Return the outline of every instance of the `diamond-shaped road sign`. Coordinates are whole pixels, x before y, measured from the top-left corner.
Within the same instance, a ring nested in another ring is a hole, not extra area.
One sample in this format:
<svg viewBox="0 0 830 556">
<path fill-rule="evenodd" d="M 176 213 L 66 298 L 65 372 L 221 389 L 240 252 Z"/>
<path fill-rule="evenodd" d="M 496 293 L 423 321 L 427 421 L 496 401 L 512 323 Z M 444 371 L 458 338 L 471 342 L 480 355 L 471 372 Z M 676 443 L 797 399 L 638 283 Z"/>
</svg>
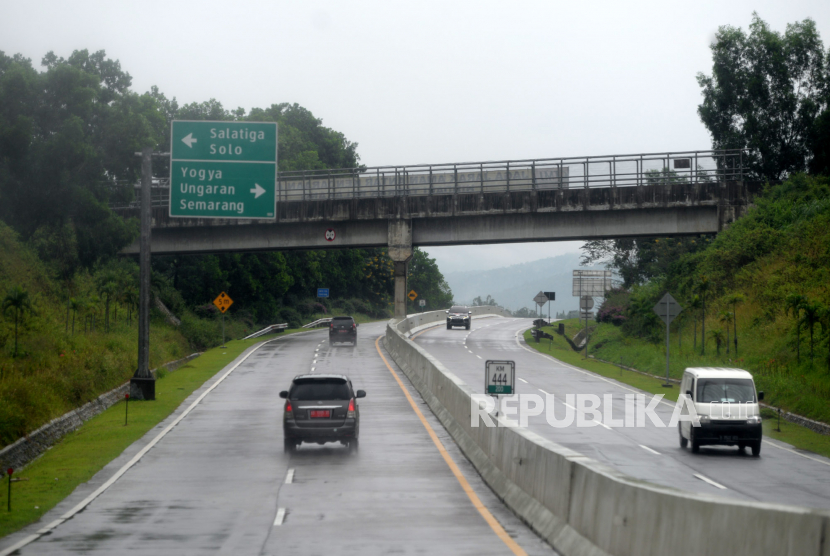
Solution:
<svg viewBox="0 0 830 556">
<path fill-rule="evenodd" d="M 669 324 L 678 316 L 683 309 L 675 299 L 667 292 L 662 299 L 656 304 L 653 310 L 663 321 L 664 323 Z"/>
<path fill-rule="evenodd" d="M 225 313 L 233 303 L 233 300 L 223 291 L 213 302 L 216 307 L 223 313 Z"/>
<path fill-rule="evenodd" d="M 413 290 L 411 290 L 407 296 L 410 300 L 414 301 L 418 296 L 418 294 Z"/>
<path fill-rule="evenodd" d="M 533 299 L 540 307 L 542 306 L 549 301 L 548 297 L 543 293 L 545 292 L 540 291 Z"/>
</svg>

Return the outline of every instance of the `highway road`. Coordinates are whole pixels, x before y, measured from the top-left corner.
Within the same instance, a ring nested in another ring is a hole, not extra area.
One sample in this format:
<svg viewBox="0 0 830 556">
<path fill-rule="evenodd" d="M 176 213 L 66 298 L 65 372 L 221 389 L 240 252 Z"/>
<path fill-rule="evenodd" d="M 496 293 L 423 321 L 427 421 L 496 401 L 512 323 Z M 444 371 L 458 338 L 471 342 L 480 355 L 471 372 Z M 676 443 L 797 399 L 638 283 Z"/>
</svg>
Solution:
<svg viewBox="0 0 830 556">
<path fill-rule="evenodd" d="M 733 447 L 702 447 L 699 455 L 679 447 L 677 428 L 659 428 L 646 419 L 647 426 L 640 428 L 617 428 L 598 423 L 590 428 L 579 428 L 574 424 L 566 428 L 552 428 L 543 414 L 529 419 L 528 426 L 531 431 L 635 477 L 679 489 L 741 499 L 798 505 L 815 508 L 830 509 L 830 460 L 766 438 L 759 458 L 741 454 Z M 448 330 L 442 325 L 413 334 L 414 341 L 475 390 L 483 392 L 484 364 L 487 359 L 516 361 L 517 393 L 553 394 L 557 402 L 564 402 L 566 394 L 612 394 L 614 419 L 623 416 L 625 395 L 638 392 L 626 385 L 565 364 L 534 350 L 523 341 L 522 332 L 531 326 L 530 319 L 490 318 L 473 318 L 470 331 L 459 328 Z M 669 422 L 674 403 L 664 402 L 655 410 L 665 424 Z M 564 417 L 566 408 L 560 403 L 555 403 L 557 417 Z"/>
<path fill-rule="evenodd" d="M 171 417 L 140 440 L 35 525 L 0 540 L 0 554 L 75 507 L 109 480 L 112 484 L 81 511 L 14 553 L 26 555 L 105 554 L 231 554 L 238 555 L 305 554 L 556 554 L 495 497 L 461 453 L 400 370 L 375 340 L 384 333 L 386 322 L 360 326 L 358 346 L 330 346 L 326 330 L 279 338 L 236 360 L 194 394 Z M 309 373 L 342 373 L 351 376 L 355 389 L 366 389 L 367 397 L 361 401 L 360 450 L 352 456 L 341 445 L 304 445 L 294 454 L 283 453 L 281 421 L 284 401 L 277 396 L 296 374 Z M 117 475 L 141 450 L 147 450 L 136 464 Z M 183 414 L 183 419 L 158 440 L 156 436 Z"/>
</svg>

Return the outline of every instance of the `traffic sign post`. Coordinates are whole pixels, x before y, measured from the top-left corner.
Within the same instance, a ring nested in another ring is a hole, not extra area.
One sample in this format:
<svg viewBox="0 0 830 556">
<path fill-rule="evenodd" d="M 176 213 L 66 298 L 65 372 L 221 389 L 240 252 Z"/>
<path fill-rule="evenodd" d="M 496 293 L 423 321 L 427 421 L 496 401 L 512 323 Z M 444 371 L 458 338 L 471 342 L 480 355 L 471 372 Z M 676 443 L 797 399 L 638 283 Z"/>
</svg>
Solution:
<svg viewBox="0 0 830 556">
<path fill-rule="evenodd" d="M 329 288 L 318 288 L 317 291 L 317 297 L 320 298 L 328 298 L 330 294 L 330 292 Z"/>
<path fill-rule="evenodd" d="M 225 313 L 233 303 L 233 300 L 223 291 L 213 302 L 215 306 L 219 309 L 222 314 L 222 335 L 223 339 L 221 348 L 225 349 L 225 324 L 224 315 Z"/>
<path fill-rule="evenodd" d="M 512 395 L 515 391 L 515 361 L 507 361 L 487 360 L 485 363 L 485 393 L 494 396 L 496 399 L 497 407 L 496 416 L 498 416 L 500 407 L 499 395 Z"/>
<path fill-rule="evenodd" d="M 420 300 L 419 301 L 419 305 L 421 308 L 422 313 L 424 308 L 426 304 L 426 300 L 422 299 Z"/>
<path fill-rule="evenodd" d="M 538 305 L 537 313 L 537 317 L 539 314 L 539 310 L 543 305 L 549 301 L 549 299 L 544 292 L 540 291 L 532 300 Z"/>
<path fill-rule="evenodd" d="M 669 293 L 666 293 L 660 301 L 655 306 L 653 310 L 666 324 L 666 380 L 662 387 L 673 387 L 669 382 L 669 354 L 670 347 L 669 343 L 670 333 L 670 323 L 679 315 L 683 308 L 679 304 Z"/>
<path fill-rule="evenodd" d="M 182 121 L 178 119 L 171 124 L 171 163 L 169 216 L 174 217 L 197 218 L 215 218 L 274 219 L 276 214 L 277 166 L 277 123 L 264 122 Z"/>
</svg>

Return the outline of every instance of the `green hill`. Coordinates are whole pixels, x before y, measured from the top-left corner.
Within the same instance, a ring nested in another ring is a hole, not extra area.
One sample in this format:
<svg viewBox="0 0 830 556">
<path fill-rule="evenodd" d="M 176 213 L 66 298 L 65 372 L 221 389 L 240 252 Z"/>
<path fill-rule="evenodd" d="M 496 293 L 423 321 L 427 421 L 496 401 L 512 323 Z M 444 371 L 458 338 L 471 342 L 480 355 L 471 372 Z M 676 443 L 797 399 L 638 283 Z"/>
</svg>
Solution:
<svg viewBox="0 0 830 556">
<path fill-rule="evenodd" d="M 742 367 L 754 373 L 759 389 L 766 391 L 767 402 L 815 419 L 830 421 L 830 179 L 797 174 L 781 184 L 769 186 L 748 213 L 712 240 L 656 239 L 641 243 L 638 250 L 656 255 L 639 257 L 647 278 L 639 284 L 612 292 L 598 312 L 599 325 L 591 340 L 595 356 L 661 375 L 665 373 L 665 327 L 651 309 L 667 290 L 686 308 L 671 329 L 671 374 L 678 378 L 684 367 L 697 365 Z M 702 344 L 703 307 L 695 308 L 695 298 L 705 301 L 705 353 Z M 736 353 L 735 328 L 738 336 Z"/>
</svg>

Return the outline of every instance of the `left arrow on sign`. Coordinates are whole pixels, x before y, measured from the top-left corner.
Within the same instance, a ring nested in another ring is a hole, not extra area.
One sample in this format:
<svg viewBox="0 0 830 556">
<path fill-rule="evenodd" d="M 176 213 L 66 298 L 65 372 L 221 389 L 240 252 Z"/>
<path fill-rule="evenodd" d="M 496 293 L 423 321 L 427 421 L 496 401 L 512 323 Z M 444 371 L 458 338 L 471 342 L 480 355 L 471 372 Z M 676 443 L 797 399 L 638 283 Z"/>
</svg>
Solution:
<svg viewBox="0 0 830 556">
<path fill-rule="evenodd" d="M 254 194 L 256 200 L 256 198 L 257 198 L 266 192 L 266 190 L 260 186 L 261 185 L 255 183 L 255 187 L 249 191 Z"/>
<path fill-rule="evenodd" d="M 198 140 L 194 138 L 193 139 L 192 133 L 190 133 L 182 139 L 182 143 L 183 141 L 188 147 L 192 148 L 192 144 L 198 142 Z"/>
</svg>

